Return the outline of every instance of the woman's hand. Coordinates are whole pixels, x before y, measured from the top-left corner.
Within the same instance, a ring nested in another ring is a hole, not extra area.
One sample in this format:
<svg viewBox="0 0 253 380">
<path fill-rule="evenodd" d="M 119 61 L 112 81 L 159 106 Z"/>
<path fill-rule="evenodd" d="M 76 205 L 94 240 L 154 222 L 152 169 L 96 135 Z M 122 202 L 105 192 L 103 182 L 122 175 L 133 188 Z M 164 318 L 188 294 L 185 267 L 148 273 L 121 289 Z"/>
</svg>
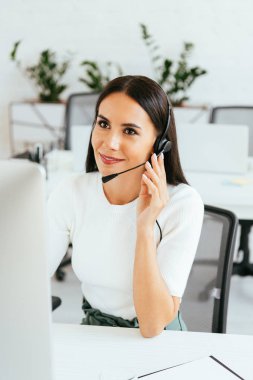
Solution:
<svg viewBox="0 0 253 380">
<path fill-rule="evenodd" d="M 164 166 L 163 153 L 157 158 L 157 157 L 154 153 L 151 158 L 152 168 L 148 161 L 146 162 L 145 166 L 146 172 L 142 175 L 141 186 L 137 207 L 137 227 L 145 228 L 149 227 L 153 227 L 156 220 L 159 214 L 164 207 L 168 203 L 169 199 L 168 191 L 166 179 L 166 174 Z"/>
</svg>

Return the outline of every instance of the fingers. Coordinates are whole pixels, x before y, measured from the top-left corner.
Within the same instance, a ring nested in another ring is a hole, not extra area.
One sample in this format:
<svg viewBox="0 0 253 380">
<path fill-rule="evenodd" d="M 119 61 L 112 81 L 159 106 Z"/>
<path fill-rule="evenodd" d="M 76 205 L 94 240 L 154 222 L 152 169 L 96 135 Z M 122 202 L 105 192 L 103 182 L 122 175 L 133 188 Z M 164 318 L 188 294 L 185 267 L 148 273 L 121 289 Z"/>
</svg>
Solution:
<svg viewBox="0 0 253 380">
<path fill-rule="evenodd" d="M 141 187 L 139 195 L 143 196 L 147 196 L 149 195 L 148 190 L 148 188 L 144 180 L 144 178 L 142 178 L 141 183 Z"/>
<path fill-rule="evenodd" d="M 151 161 L 153 169 L 158 176 L 158 177 L 162 178 L 164 176 L 165 179 L 166 177 L 166 175 L 164 163 L 164 157 L 163 153 L 161 153 L 158 158 L 154 153 L 151 157 Z"/>
<path fill-rule="evenodd" d="M 166 183 L 166 172 L 165 172 L 163 156 L 162 154 L 157 158 L 155 154 L 153 154 L 151 158 L 152 166 L 152 168 L 148 161 L 146 162 L 145 167 L 148 173 L 148 177 L 158 186 L 160 185 L 161 181 L 164 183 Z"/>
<path fill-rule="evenodd" d="M 158 162 L 158 161 L 160 157 L 160 155 L 158 159 L 155 153 L 151 156 L 151 161 L 153 169 L 158 176 L 159 177 L 160 177 L 162 173 L 161 172 L 160 166 Z"/>
<path fill-rule="evenodd" d="M 160 167 L 160 169 L 162 173 L 165 177 L 166 179 L 166 175 L 164 163 L 164 155 L 162 152 L 158 158 L 158 162 Z"/>
<path fill-rule="evenodd" d="M 160 178 L 159 175 L 157 175 L 156 171 L 152 168 L 149 162 L 147 161 L 145 165 L 145 168 L 147 172 L 146 174 L 152 181 L 156 186 L 160 186 L 159 185 Z"/>
<path fill-rule="evenodd" d="M 158 196 L 159 194 L 159 192 L 157 186 L 152 182 L 150 178 L 148 178 L 146 174 L 143 174 L 142 179 L 143 177 L 143 180 L 147 186 L 147 187 L 149 190 L 152 196 L 152 199 L 154 198 L 153 196 Z"/>
<path fill-rule="evenodd" d="M 152 166 L 147 162 L 146 161 L 145 168 L 146 170 L 145 174 L 149 181 L 144 181 L 147 185 L 151 195 L 157 194 L 162 202 L 166 204 L 168 199 L 168 193 L 166 175 L 164 164 L 163 154 L 162 154 L 157 158 L 155 154 L 153 154 L 151 158 Z M 157 192 L 155 192 L 154 187 L 156 188 Z"/>
</svg>

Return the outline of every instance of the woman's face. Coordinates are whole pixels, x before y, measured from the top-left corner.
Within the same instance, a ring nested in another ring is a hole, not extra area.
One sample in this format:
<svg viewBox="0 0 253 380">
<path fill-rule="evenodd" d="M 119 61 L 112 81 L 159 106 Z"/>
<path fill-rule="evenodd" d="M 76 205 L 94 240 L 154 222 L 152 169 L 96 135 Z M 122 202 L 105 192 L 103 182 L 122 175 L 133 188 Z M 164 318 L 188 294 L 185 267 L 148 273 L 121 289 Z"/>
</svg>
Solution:
<svg viewBox="0 0 253 380">
<path fill-rule="evenodd" d="M 91 141 L 94 151 L 95 158 L 98 169 L 102 175 L 106 175 L 126 170 L 145 162 L 149 159 L 153 151 L 153 146 L 157 136 L 157 132 L 149 116 L 146 112 L 137 102 L 127 95 L 123 93 L 118 92 L 109 95 L 102 101 L 99 107 L 98 114 L 93 132 Z"/>
</svg>

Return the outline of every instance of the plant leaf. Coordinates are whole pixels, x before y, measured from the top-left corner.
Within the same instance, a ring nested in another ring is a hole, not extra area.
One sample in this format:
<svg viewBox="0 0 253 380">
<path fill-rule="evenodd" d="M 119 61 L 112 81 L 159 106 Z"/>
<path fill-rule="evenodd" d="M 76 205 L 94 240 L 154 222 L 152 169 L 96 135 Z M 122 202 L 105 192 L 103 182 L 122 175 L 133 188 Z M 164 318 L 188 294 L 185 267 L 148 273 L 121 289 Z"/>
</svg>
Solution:
<svg viewBox="0 0 253 380">
<path fill-rule="evenodd" d="M 16 57 L 18 48 L 22 41 L 20 40 L 15 42 L 11 52 L 10 53 L 10 58 L 12 61 L 16 61 Z"/>
</svg>

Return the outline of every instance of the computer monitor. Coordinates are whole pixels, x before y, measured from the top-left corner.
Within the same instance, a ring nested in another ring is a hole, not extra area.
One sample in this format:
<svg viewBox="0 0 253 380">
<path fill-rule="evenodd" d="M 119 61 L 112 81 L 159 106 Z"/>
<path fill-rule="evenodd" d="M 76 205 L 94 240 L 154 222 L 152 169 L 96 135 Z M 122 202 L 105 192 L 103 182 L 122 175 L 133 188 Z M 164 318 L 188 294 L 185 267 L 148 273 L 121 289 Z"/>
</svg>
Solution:
<svg viewBox="0 0 253 380">
<path fill-rule="evenodd" d="M 50 343 L 51 333 L 50 286 L 46 253 L 45 196 L 43 178 L 38 165 L 22 160 L 10 160 L 8 161 L 0 161 L 0 305 L 1 309 L 0 318 L 0 378 L 6 380 L 52 380 L 51 349 Z"/>
<path fill-rule="evenodd" d="M 203 123 L 194 124 L 178 123 L 177 127 L 178 143 L 181 163 L 184 171 L 205 172 L 232 174 L 246 174 L 248 165 L 248 149 L 249 131 L 248 126 L 236 125 L 205 124 Z"/>
</svg>

